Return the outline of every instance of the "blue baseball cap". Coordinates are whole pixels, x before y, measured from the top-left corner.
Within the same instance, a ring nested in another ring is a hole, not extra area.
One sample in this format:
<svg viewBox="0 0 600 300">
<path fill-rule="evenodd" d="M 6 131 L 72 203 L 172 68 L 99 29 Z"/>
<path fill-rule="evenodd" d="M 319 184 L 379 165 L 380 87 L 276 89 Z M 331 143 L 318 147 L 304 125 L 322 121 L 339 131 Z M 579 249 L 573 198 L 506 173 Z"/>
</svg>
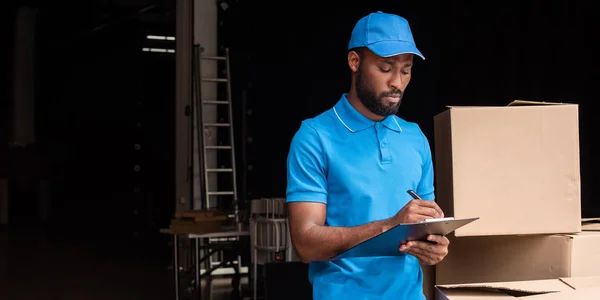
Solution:
<svg viewBox="0 0 600 300">
<path fill-rule="evenodd" d="M 353 29 L 350 41 L 348 45 L 348 50 L 358 47 L 366 47 L 380 57 L 388 57 L 400 54 L 411 53 L 419 56 L 424 60 L 425 58 L 417 48 L 414 41 L 410 27 L 406 19 L 397 15 L 379 12 L 369 14 L 358 21 Z"/>
</svg>

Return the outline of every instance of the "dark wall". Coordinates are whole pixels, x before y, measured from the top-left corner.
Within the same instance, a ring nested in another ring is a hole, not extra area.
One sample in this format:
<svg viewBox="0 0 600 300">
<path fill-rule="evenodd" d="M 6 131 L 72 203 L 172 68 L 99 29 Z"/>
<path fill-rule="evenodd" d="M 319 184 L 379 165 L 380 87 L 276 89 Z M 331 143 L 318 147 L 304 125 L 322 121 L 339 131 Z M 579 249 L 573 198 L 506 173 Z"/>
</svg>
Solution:
<svg viewBox="0 0 600 300">
<path fill-rule="evenodd" d="M 377 10 L 401 14 L 410 21 L 417 44 L 428 60 L 416 60 L 413 77 L 399 116 L 419 123 L 434 147 L 432 120 L 447 105 L 504 105 L 515 99 L 571 102 L 580 104 L 580 132 L 583 216 L 600 216 L 600 207 L 594 200 L 598 178 L 598 146 L 593 143 L 597 130 L 592 107 L 597 84 L 593 79 L 598 66 L 597 49 L 591 42 L 598 34 L 591 4 L 580 1 L 541 1 L 508 1 L 480 4 L 457 1 L 370 1 L 352 6 L 344 2 L 323 4 L 315 1 L 305 1 L 284 7 L 281 2 L 239 0 L 219 15 L 223 24 L 219 29 L 220 45 L 231 48 L 237 121 L 246 113 L 239 111 L 242 92 L 246 92 L 249 114 L 244 128 L 252 139 L 249 143 L 238 128 L 237 150 L 246 149 L 246 164 L 253 167 L 247 174 L 248 193 L 240 198 L 279 197 L 285 196 L 285 162 L 290 140 L 302 121 L 331 107 L 348 88 L 350 76 L 346 61 L 346 47 L 352 27 L 360 17 Z M 117 22 L 94 35 L 88 35 L 93 24 L 83 10 L 76 14 L 46 9 L 39 14 L 36 89 L 37 155 L 45 158 L 49 166 L 41 173 L 54 179 L 52 217 L 69 226 L 76 221 L 85 221 L 99 229 L 114 228 L 126 235 L 135 232 L 150 232 L 167 223 L 173 207 L 173 141 L 174 55 L 141 53 L 146 33 L 173 35 L 173 24 L 151 28 L 134 20 Z M 0 103 L 3 115 L 7 112 L 10 97 L 11 47 L 3 47 L 1 70 L 3 78 Z M 11 45 L 15 10 L 7 10 L 2 23 L 8 26 L 6 45 Z M 141 142 L 141 151 L 133 150 L 136 142 Z M 3 125 L 0 132 L 8 134 L 8 127 Z M 141 172 L 133 171 L 136 164 L 141 165 Z M 246 170 L 248 166 L 239 164 L 240 169 Z M 136 127 L 141 119 L 143 128 Z"/>
<path fill-rule="evenodd" d="M 16 11 L 15 7 L 9 6 L 0 11 L 0 31 L 5 38 L 0 43 L 0 175 L 6 175 L 8 162 L 2 157 L 6 157 L 8 152 L 8 142 L 12 134 L 10 125 L 9 112 L 12 108 L 12 87 L 13 83 L 12 79 L 13 65 L 14 37 L 14 26 Z"/>
<path fill-rule="evenodd" d="M 53 203 L 51 215 L 54 221 L 71 228 L 103 233 L 112 238 L 157 235 L 159 228 L 166 226 L 173 209 L 174 179 L 174 83 L 175 59 L 173 53 L 151 53 L 142 51 L 142 47 L 174 48 L 174 45 L 158 45 L 146 40 L 146 34 L 174 36 L 174 23 L 153 28 L 134 19 L 112 20 L 104 29 L 93 32 L 93 24 L 84 22 L 85 15 L 58 15 L 60 11 L 44 10 L 38 20 L 36 123 L 40 151 L 46 154 L 51 166 L 46 173 L 53 182 Z"/>
<path fill-rule="evenodd" d="M 594 121 L 595 80 L 593 75 L 598 65 L 597 46 L 592 46 L 598 21 L 592 17 L 591 1 L 498 1 L 494 2 L 456 1 L 370 1 L 350 6 L 346 3 L 329 3 L 327 8 L 313 0 L 290 4 L 288 9 L 275 2 L 264 0 L 260 6 L 253 1 L 241 1 L 231 7 L 224 18 L 227 42 L 235 59 L 250 62 L 238 65 L 233 71 L 239 89 L 248 92 L 248 105 L 253 111 L 248 120 L 248 130 L 254 141 L 248 145 L 248 162 L 253 167 L 249 174 L 249 198 L 285 196 L 285 161 L 290 140 L 303 119 L 314 116 L 331 107 L 348 88 L 350 79 L 346 59 L 346 47 L 353 26 L 360 17 L 377 10 L 396 13 L 409 19 L 417 44 L 427 60 L 416 60 L 412 78 L 399 115 L 405 119 L 419 123 L 433 145 L 433 116 L 443 110 L 445 105 L 505 105 L 516 99 L 569 102 L 580 104 L 580 133 L 583 216 L 600 216 L 600 206 L 594 200 L 599 180 L 595 174 L 600 165 L 596 154 L 600 149 L 593 144 L 597 127 Z"/>
</svg>

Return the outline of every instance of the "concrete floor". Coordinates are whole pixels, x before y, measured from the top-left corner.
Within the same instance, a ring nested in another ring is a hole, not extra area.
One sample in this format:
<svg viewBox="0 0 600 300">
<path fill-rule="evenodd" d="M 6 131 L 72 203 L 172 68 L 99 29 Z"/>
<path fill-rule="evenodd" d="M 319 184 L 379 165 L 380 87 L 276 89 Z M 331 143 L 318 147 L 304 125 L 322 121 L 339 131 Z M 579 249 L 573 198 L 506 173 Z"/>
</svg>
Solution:
<svg viewBox="0 0 600 300">
<path fill-rule="evenodd" d="M 35 230 L 8 231 L 4 230 L 0 235 L 0 267 L 2 271 L 0 279 L 0 291 L 3 295 L 7 290 L 9 298 L 0 294 L 0 299 L 17 300 L 47 299 L 52 300 L 115 300 L 126 299 L 130 300 L 141 299 L 145 300 L 174 299 L 173 275 L 169 259 L 159 255 L 143 253 L 139 248 L 134 251 L 124 251 L 127 247 L 116 241 L 90 242 L 90 239 L 76 241 L 74 237 L 53 237 Z M 231 279 L 222 278 L 211 281 L 210 285 L 212 292 L 211 297 L 205 296 L 201 299 L 240 299 L 238 294 L 232 296 Z M 241 281 L 247 291 L 247 278 Z M 209 290 L 205 281 L 203 284 L 205 293 Z"/>
</svg>

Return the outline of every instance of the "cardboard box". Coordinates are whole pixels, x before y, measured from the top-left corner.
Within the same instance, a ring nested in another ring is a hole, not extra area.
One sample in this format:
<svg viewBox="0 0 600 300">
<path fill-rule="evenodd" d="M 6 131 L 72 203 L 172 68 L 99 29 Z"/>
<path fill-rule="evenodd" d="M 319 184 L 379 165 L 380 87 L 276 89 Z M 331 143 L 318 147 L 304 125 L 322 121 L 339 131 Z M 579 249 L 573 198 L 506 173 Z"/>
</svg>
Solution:
<svg viewBox="0 0 600 300">
<path fill-rule="evenodd" d="M 476 221 L 455 231 L 456 236 L 477 236 L 531 234 L 573 233 L 581 231 L 580 175 L 578 106 L 574 104 L 557 104 L 516 101 L 505 107 L 451 107 L 434 117 L 436 185 L 437 201 L 448 217 L 481 217 Z"/>
<path fill-rule="evenodd" d="M 600 231 L 600 218 L 585 218 L 583 219 L 582 220 L 582 231 Z"/>
<path fill-rule="evenodd" d="M 582 277 L 580 278 L 563 278 L 547 280 L 531 281 L 520 281 L 489 283 L 472 284 L 450 285 L 440 285 L 436 286 L 436 299 L 441 300 L 469 300 L 476 299 L 480 300 L 493 299 L 513 299 L 517 298 L 531 300 L 543 300 L 566 299 L 570 300 L 597 299 L 600 297 L 600 277 Z"/>
<path fill-rule="evenodd" d="M 466 237 L 450 237 L 449 255 L 436 266 L 436 284 L 451 284 L 552 279 L 563 277 L 573 277 L 600 276 L 600 232 L 589 231 L 575 234 L 557 235 Z"/>
</svg>

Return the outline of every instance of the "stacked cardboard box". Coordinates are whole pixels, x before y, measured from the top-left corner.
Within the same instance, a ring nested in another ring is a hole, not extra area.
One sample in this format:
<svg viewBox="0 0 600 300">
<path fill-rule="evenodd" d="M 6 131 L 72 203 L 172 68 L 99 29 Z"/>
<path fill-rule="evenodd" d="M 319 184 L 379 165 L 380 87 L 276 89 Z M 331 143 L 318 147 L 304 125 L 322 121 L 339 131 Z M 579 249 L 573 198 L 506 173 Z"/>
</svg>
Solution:
<svg viewBox="0 0 600 300">
<path fill-rule="evenodd" d="M 204 234 L 208 233 L 219 232 L 223 230 L 223 227 L 228 219 L 227 215 L 222 212 L 211 210 L 191 210 L 189 211 L 175 212 L 175 218 L 171 219 L 169 230 L 175 234 Z"/>
<path fill-rule="evenodd" d="M 458 218 L 475 217 L 481 218 L 449 235 L 451 242 L 448 256 L 432 270 L 426 272 L 436 286 L 424 289 L 430 290 L 429 299 L 435 293 L 438 299 L 455 299 L 472 294 L 475 289 L 481 298 L 504 296 L 512 298 L 510 291 L 519 290 L 527 295 L 542 294 L 550 291 L 577 290 L 578 294 L 583 284 L 568 285 L 568 278 L 588 277 L 585 287 L 600 285 L 600 232 L 589 226 L 582 229 L 581 212 L 578 105 L 572 104 L 514 101 L 507 107 L 451 107 L 435 117 L 435 156 L 437 201 L 447 216 Z"/>
</svg>

